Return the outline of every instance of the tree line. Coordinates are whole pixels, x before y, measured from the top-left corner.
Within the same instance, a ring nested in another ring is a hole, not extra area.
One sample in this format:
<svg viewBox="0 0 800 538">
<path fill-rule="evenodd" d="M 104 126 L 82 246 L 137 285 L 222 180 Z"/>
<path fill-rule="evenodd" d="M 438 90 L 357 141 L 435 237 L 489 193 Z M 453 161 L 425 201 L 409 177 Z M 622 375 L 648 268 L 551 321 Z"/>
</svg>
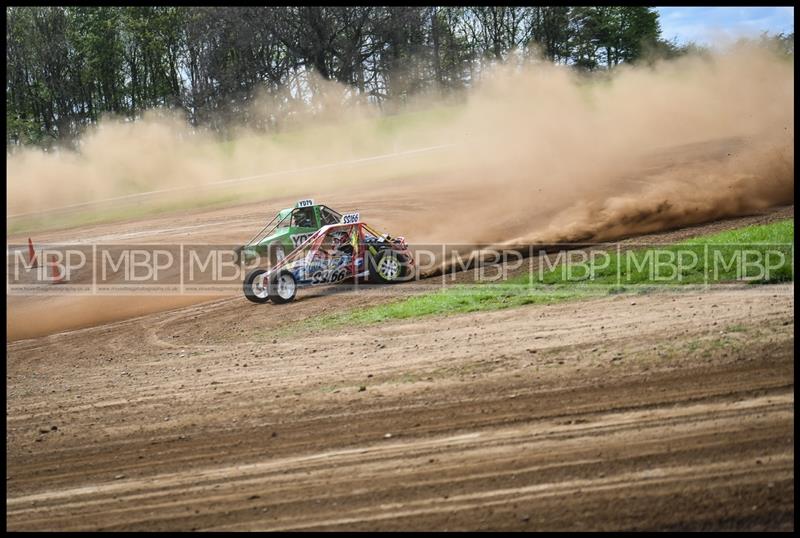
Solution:
<svg viewBox="0 0 800 538">
<path fill-rule="evenodd" d="M 43 146 L 74 142 L 83 128 L 107 114 L 136 120 L 147 109 L 162 107 L 184 111 L 190 124 L 224 134 L 227 125 L 234 124 L 262 130 L 281 129 L 288 111 L 299 103 L 312 106 L 321 81 L 334 80 L 346 88 L 349 98 L 382 107 L 405 102 L 409 97 L 424 92 L 453 96 L 473 84 L 491 63 L 507 61 L 513 53 L 523 58 L 538 57 L 581 70 L 608 69 L 647 58 L 680 54 L 682 49 L 662 39 L 657 10 L 646 7 L 377 7 L 77 7 L 7 7 L 7 148 L 28 143 Z M 250 104 L 263 95 L 271 98 L 269 114 L 251 114 Z"/>
</svg>

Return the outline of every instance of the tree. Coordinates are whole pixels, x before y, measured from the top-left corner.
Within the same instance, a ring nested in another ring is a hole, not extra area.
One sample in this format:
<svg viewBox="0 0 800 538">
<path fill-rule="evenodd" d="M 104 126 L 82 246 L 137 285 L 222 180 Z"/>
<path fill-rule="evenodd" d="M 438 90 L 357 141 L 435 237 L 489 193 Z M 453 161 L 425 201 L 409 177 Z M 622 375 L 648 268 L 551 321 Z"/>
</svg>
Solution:
<svg viewBox="0 0 800 538">
<path fill-rule="evenodd" d="M 565 6 L 557 6 L 553 7 L 531 7 L 531 32 L 532 42 L 539 46 L 545 58 L 553 62 L 559 63 L 567 60 L 571 55 L 571 39 L 570 8 Z"/>
<path fill-rule="evenodd" d="M 641 56 L 646 47 L 652 46 L 660 37 L 661 31 L 657 12 L 654 8 L 639 6 L 625 6 L 617 8 L 618 13 L 614 20 L 617 25 L 612 32 L 612 40 L 615 44 L 612 65 L 616 65 L 622 62 L 635 63 Z"/>
<path fill-rule="evenodd" d="M 299 107 L 315 113 L 325 80 L 340 82 L 345 98 L 393 106 L 404 103 L 410 96 L 435 89 L 442 97 L 457 92 L 478 81 L 487 64 L 508 61 L 512 51 L 539 51 L 546 60 L 588 70 L 684 54 L 692 49 L 661 40 L 657 13 L 653 8 L 633 6 L 526 7 L 514 6 L 444 7 L 388 6 L 186 7 L 11 7 L 7 8 L 7 145 L 73 143 L 83 128 L 109 113 L 136 119 L 153 106 L 184 110 L 191 124 L 225 135 L 231 125 L 275 130 Z M 791 57 L 793 53 L 793 34 L 775 38 L 775 46 Z"/>
<path fill-rule="evenodd" d="M 29 8 L 9 7 L 7 11 L 7 121 L 7 143 L 32 143 L 49 146 L 58 138 L 69 142 L 77 130 L 75 122 L 80 103 L 76 103 L 76 74 L 75 63 L 67 35 L 68 15 L 64 8 L 50 7 Z"/>
<path fill-rule="evenodd" d="M 599 7 L 584 7 L 574 8 L 572 17 L 573 33 L 572 47 L 576 54 L 575 61 L 579 67 L 592 69 L 603 63 L 609 68 L 624 63 L 635 63 L 648 48 L 652 48 L 658 42 L 660 35 L 660 28 L 657 11 L 653 8 L 637 6 L 603 6 Z"/>
</svg>

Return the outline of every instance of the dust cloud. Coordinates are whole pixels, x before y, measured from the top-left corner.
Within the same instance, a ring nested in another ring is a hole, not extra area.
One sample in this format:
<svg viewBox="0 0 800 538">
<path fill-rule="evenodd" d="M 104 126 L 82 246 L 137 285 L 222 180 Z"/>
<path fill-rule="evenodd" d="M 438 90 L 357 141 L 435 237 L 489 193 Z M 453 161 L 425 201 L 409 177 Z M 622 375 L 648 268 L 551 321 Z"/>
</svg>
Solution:
<svg viewBox="0 0 800 538">
<path fill-rule="evenodd" d="M 346 160 L 440 144 L 454 145 L 424 164 L 401 159 L 380 164 L 382 183 L 429 201 L 423 211 L 392 224 L 412 242 L 455 241 L 481 244 L 494 243 L 604 240 L 737 215 L 793 202 L 794 154 L 794 103 L 793 62 L 752 45 L 739 45 L 705 56 L 690 56 L 640 67 L 621 67 L 611 74 L 581 75 L 568 68 L 544 62 L 499 66 L 483 74 L 463 103 L 444 119 L 409 121 L 398 115 L 391 129 L 380 123 L 375 111 L 338 84 L 316 80 L 317 95 L 311 108 L 299 106 L 291 115 L 295 123 L 275 137 L 233 127 L 228 142 L 189 127 L 184 118 L 155 110 L 136 122 L 107 119 L 84 135 L 78 152 L 45 153 L 28 149 L 7 154 L 7 210 L 10 215 L 139 192 L 199 186 L 215 181 Z M 317 190 L 369 181 L 377 167 L 341 172 L 325 170 L 290 179 L 291 187 L 312 196 Z M 275 107 L 274 98 L 259 98 L 248 113 L 269 118 Z M 277 177 L 262 181 L 284 195 L 287 178 Z M 416 103 L 417 111 L 438 104 L 427 97 Z"/>
<path fill-rule="evenodd" d="M 741 46 L 707 57 L 689 57 L 648 67 L 622 68 L 610 77 L 582 78 L 564 68 L 542 64 L 520 71 L 500 69 L 472 95 L 460 124 L 453 131 L 461 137 L 460 152 L 451 164 L 463 166 L 453 177 L 471 197 L 461 202 L 452 219 L 441 220 L 426 229 L 430 239 L 440 238 L 452 230 L 460 231 L 454 239 L 479 243 L 570 242 L 612 239 L 750 213 L 767 207 L 794 203 L 794 93 L 793 64 L 761 48 Z"/>
</svg>

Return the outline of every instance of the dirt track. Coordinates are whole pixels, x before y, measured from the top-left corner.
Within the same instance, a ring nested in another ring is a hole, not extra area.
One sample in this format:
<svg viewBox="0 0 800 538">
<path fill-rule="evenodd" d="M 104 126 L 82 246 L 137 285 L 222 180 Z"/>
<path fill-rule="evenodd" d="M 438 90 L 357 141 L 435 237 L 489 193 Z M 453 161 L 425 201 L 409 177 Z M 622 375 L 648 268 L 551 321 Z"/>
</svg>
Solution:
<svg viewBox="0 0 800 538">
<path fill-rule="evenodd" d="M 299 338 L 274 336 L 258 322 L 267 309 L 234 299 L 8 345 L 7 456 L 7 525 L 10 530 L 165 529 L 784 529 L 793 529 L 793 401 L 794 286 L 780 285 L 608 297 L 584 302 L 541 306 L 330 331 Z M 285 310 L 284 323 L 296 315 L 315 301 L 302 301 Z"/>
<path fill-rule="evenodd" d="M 281 332 L 286 325 L 321 314 L 386 301 L 380 290 L 332 295 L 305 290 L 299 300 L 283 307 L 250 304 L 240 296 L 184 306 L 201 298 L 171 297 L 132 301 L 116 297 L 7 297 L 8 330 L 16 341 L 7 343 L 7 526 L 9 530 L 329 529 L 454 530 L 793 529 L 794 286 L 728 287 L 612 296 L 586 301 L 325 331 L 309 335 Z M 293 199 L 216 210 L 189 212 L 137 222 L 92 226 L 46 234 L 46 241 L 174 242 L 247 240 L 264 218 Z M 418 184 L 384 185 L 365 194 L 350 191 L 316 197 L 337 208 L 370 207 L 370 222 L 388 230 L 426 229 L 428 222 L 406 222 L 416 213 L 437 215 L 446 200 L 467 194 Z M 794 217 L 792 206 L 633 239 L 628 242 L 668 242 L 735 227 Z M 394 287 L 398 293 L 419 293 L 422 284 Z"/>
</svg>

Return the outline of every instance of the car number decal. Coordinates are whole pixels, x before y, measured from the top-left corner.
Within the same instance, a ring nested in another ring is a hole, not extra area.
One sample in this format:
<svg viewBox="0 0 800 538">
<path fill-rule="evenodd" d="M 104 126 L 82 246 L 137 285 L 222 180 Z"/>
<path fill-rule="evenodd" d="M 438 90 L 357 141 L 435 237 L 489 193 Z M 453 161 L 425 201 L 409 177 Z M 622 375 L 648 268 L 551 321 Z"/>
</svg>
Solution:
<svg viewBox="0 0 800 538">
<path fill-rule="evenodd" d="M 323 268 L 315 271 L 310 275 L 309 280 L 311 285 L 326 284 L 331 284 L 339 282 L 348 277 L 351 273 L 349 266 L 340 267 Z"/>
<path fill-rule="evenodd" d="M 308 239 L 312 234 L 313 233 L 306 233 L 302 234 L 297 234 L 290 236 L 291 239 L 294 247 L 296 248 L 297 247 Z"/>
<path fill-rule="evenodd" d="M 352 224 L 358 222 L 360 219 L 360 214 L 358 213 L 347 213 L 343 215 L 342 216 L 341 223 L 344 224 Z"/>
<path fill-rule="evenodd" d="M 305 199 L 297 202 L 296 207 L 298 208 L 302 208 L 311 206 L 315 205 L 313 199 Z"/>
</svg>

